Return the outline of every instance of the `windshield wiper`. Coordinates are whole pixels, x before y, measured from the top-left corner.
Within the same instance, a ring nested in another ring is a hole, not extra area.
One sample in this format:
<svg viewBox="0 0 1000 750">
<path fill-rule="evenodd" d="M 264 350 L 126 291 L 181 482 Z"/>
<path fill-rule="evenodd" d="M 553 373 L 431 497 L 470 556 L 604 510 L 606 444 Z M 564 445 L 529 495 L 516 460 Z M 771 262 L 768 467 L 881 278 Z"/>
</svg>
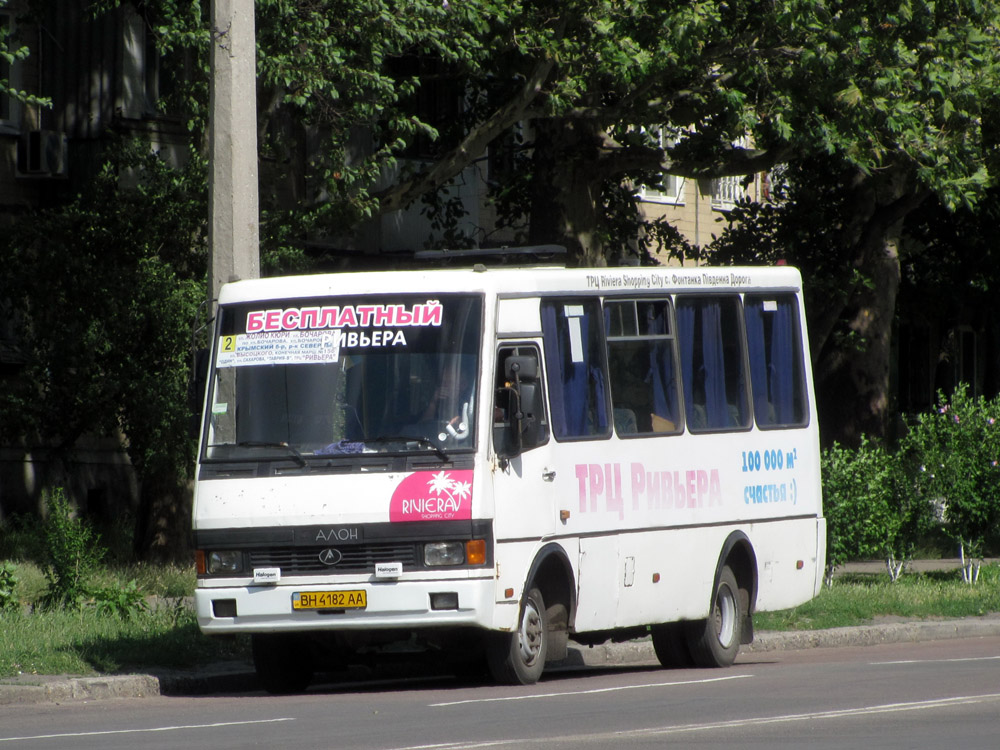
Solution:
<svg viewBox="0 0 1000 750">
<path fill-rule="evenodd" d="M 283 448 L 288 452 L 295 462 L 299 466 L 304 468 L 308 463 L 297 449 L 286 442 L 268 441 L 241 441 L 235 444 L 239 447 L 244 447 Z"/>
<path fill-rule="evenodd" d="M 449 461 L 450 457 L 445 452 L 437 443 L 425 436 L 411 435 L 400 435 L 396 436 L 380 436 L 373 438 L 365 438 L 362 442 L 369 443 L 416 442 L 432 449 L 439 458 L 443 461 Z"/>
</svg>

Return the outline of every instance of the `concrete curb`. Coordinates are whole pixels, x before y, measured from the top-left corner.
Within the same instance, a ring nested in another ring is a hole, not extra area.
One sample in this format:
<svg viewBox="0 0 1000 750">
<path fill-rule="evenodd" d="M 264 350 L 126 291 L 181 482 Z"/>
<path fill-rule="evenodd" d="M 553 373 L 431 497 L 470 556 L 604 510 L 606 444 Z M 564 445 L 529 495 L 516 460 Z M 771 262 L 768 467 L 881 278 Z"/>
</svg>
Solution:
<svg viewBox="0 0 1000 750">
<path fill-rule="evenodd" d="M 910 621 L 812 631 L 798 631 L 782 633 L 759 633 L 753 644 L 744 647 L 746 653 L 814 648 L 825 648 L 851 646 L 868 646 L 880 644 L 983 637 L 1000 635 L 1000 616 L 993 614 L 985 617 L 929 621 Z"/>
<path fill-rule="evenodd" d="M 90 677 L 54 676 L 24 676 L 12 681 L 0 682 L 0 705 L 21 705 L 169 695 L 198 695 L 244 693 L 259 689 L 256 677 L 248 665 L 237 663 L 208 665 L 204 670 Z M 753 643 L 742 647 L 741 653 L 758 653 L 775 651 L 874 645 L 892 643 L 1000 636 L 1000 613 L 982 617 L 931 621 L 905 621 L 827 630 L 784 632 L 758 632 Z M 568 669 L 590 667 L 658 664 L 650 639 L 591 646 L 570 646 L 568 658 L 554 667 Z"/>
<path fill-rule="evenodd" d="M 97 700 L 113 698 L 137 698 L 161 695 L 161 686 L 159 680 L 152 675 L 135 674 L 131 675 L 114 675 L 94 677 L 56 677 L 38 676 L 34 679 L 38 684 L 0 684 L 0 705 L 19 705 Z"/>
</svg>

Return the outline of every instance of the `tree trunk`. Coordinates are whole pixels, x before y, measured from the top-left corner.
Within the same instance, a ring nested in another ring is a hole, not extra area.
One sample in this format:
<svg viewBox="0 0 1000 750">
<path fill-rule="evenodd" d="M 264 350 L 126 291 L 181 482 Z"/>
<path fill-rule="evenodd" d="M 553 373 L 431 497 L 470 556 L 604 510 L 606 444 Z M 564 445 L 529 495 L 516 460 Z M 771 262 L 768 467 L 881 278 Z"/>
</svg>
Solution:
<svg viewBox="0 0 1000 750">
<path fill-rule="evenodd" d="M 827 348 L 817 367 L 818 403 L 820 407 L 820 425 L 825 445 L 836 441 L 846 445 L 857 445 L 862 434 L 884 438 L 887 434 L 889 407 L 889 380 L 892 330 L 900 279 L 900 267 L 897 238 L 882 236 L 870 237 L 864 256 L 864 268 L 871 283 L 857 288 L 846 310 L 849 330 L 854 336 Z"/>
<path fill-rule="evenodd" d="M 606 266 L 603 243 L 599 233 L 600 192 L 602 179 L 599 149 L 601 140 L 592 123 L 581 121 L 544 121 L 536 123 L 533 158 L 534 176 L 532 183 L 532 195 L 529 238 L 531 244 L 555 243 L 567 246 L 570 265 L 589 267 Z"/>
<path fill-rule="evenodd" d="M 905 217 L 921 205 L 930 191 L 916 187 L 910 170 L 902 168 L 882 175 L 877 179 L 859 173 L 843 206 L 844 223 L 839 233 L 853 266 L 847 273 L 826 269 L 843 279 L 844 287 L 830 289 L 829 298 L 813 305 L 810 317 L 810 331 L 821 435 L 824 446 L 835 442 L 856 447 L 862 434 L 883 439 L 889 434 L 889 380 L 893 328 L 901 279 L 899 244 Z"/>
</svg>

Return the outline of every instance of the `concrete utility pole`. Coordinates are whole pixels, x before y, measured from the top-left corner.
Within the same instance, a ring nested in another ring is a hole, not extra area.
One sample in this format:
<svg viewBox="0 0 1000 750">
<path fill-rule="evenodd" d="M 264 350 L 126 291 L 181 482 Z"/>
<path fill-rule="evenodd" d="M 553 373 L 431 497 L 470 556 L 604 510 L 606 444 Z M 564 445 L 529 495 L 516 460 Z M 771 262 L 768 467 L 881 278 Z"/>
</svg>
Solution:
<svg viewBox="0 0 1000 750">
<path fill-rule="evenodd" d="M 211 5 L 213 37 L 211 56 L 210 149 L 211 171 L 209 205 L 211 220 L 209 234 L 210 254 L 208 291 L 213 317 L 221 285 L 231 280 L 258 278 L 260 274 L 258 187 L 256 120 L 255 27 L 254 0 L 213 0 Z"/>
</svg>

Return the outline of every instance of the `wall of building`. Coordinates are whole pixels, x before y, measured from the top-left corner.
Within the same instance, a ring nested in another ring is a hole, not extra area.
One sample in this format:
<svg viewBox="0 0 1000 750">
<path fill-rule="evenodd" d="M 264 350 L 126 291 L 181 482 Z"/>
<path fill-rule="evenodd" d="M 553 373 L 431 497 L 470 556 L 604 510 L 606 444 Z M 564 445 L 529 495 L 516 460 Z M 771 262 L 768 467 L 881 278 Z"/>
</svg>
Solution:
<svg viewBox="0 0 1000 750">
<path fill-rule="evenodd" d="M 664 219 L 673 226 L 694 246 L 704 247 L 725 230 L 728 220 L 728 212 L 733 203 L 733 198 L 745 196 L 757 201 L 761 194 L 761 180 L 756 176 L 744 187 L 739 180 L 730 180 L 727 186 L 709 179 L 674 178 L 678 181 L 675 199 L 656 196 L 645 198 L 640 201 L 640 209 L 644 218 L 649 220 Z M 663 258 L 662 263 L 674 262 Z"/>
</svg>

